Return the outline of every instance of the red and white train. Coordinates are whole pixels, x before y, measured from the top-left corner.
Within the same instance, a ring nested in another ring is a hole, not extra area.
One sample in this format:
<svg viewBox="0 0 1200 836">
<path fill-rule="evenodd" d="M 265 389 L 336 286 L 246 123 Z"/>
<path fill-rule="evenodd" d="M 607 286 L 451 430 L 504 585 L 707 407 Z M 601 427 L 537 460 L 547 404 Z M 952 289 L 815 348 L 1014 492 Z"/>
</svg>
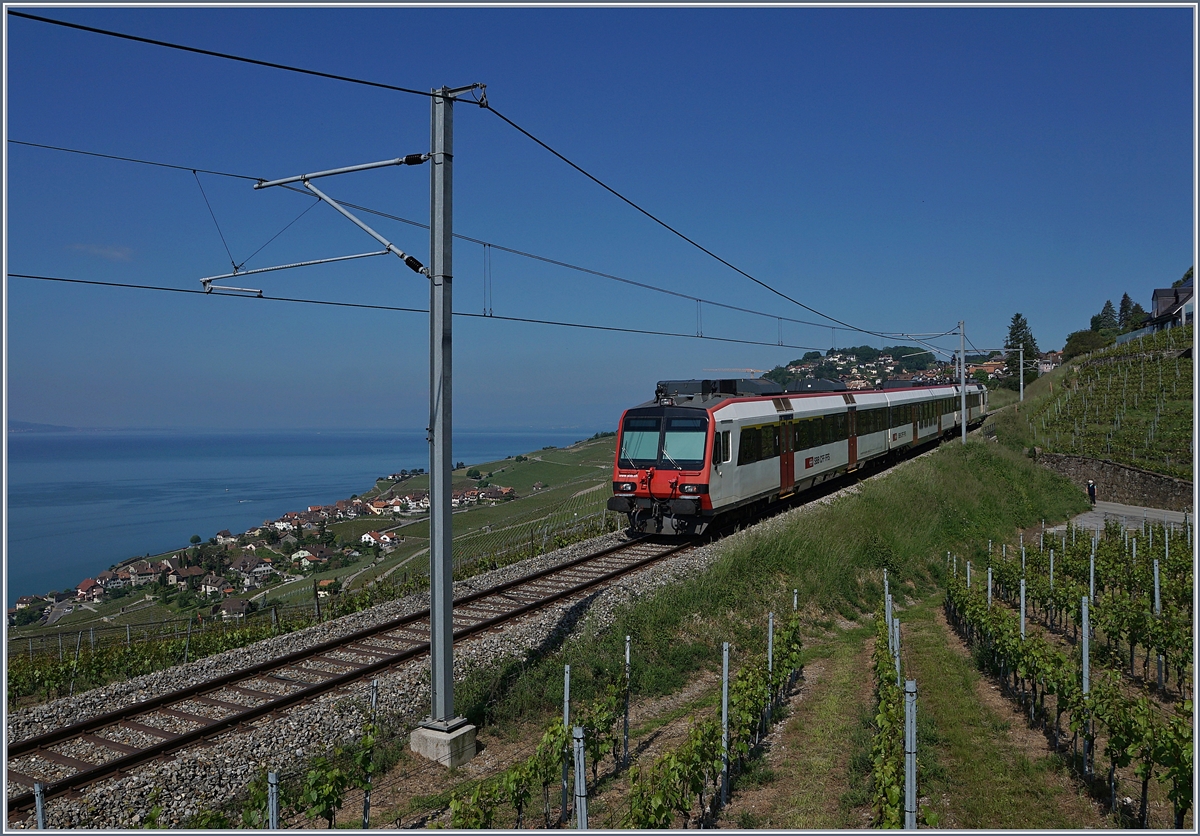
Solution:
<svg viewBox="0 0 1200 836">
<path fill-rule="evenodd" d="M 880 390 L 786 391 L 770 380 L 724 380 L 659 381 L 654 399 L 624 412 L 619 427 L 609 510 L 628 514 L 631 530 L 684 534 L 701 534 L 717 516 L 759 509 L 876 460 L 893 457 L 959 432 L 963 420 L 971 426 L 982 422 L 987 409 L 987 388 L 973 382 L 966 386 L 966 415 L 962 411 L 962 390 L 957 384 Z"/>
</svg>

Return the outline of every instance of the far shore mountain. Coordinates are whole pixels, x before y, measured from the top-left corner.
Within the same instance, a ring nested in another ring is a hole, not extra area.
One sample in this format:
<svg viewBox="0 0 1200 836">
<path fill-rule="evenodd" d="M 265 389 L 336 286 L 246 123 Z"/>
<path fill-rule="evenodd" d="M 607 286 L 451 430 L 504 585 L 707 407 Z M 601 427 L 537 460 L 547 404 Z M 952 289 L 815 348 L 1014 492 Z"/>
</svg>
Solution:
<svg viewBox="0 0 1200 836">
<path fill-rule="evenodd" d="M 72 427 L 23 421 L 9 420 L 7 424 L 7 429 L 10 434 L 15 433 L 52 432 L 74 432 L 79 431 L 78 428 Z"/>
</svg>

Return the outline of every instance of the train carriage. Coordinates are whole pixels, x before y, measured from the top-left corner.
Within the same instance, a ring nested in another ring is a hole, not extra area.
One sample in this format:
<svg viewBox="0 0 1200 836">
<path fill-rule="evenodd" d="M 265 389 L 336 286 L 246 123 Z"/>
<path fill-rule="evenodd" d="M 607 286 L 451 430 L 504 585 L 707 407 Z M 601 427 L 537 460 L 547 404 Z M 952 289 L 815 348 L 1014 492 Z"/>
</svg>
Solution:
<svg viewBox="0 0 1200 836">
<path fill-rule="evenodd" d="M 769 505 L 875 460 L 898 455 L 955 433 L 964 419 L 959 385 L 879 390 L 785 392 L 770 380 L 720 380 L 660 381 L 653 400 L 627 410 L 620 419 L 609 509 L 627 514 L 633 530 L 685 534 L 702 533 L 717 516 Z M 967 386 L 967 424 L 980 423 L 986 411 L 986 388 L 973 382 Z"/>
</svg>

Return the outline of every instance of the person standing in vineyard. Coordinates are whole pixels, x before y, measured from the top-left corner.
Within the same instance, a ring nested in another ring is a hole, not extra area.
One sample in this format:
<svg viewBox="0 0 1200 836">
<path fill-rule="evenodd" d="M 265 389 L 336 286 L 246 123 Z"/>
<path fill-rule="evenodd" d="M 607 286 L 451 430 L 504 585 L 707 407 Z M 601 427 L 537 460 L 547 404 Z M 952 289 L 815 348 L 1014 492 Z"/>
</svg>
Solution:
<svg viewBox="0 0 1200 836">
<path fill-rule="evenodd" d="M 1087 494 L 1093 507 L 1096 503 L 1096 487 L 1093 480 L 1088 480 L 1087 487 Z"/>
</svg>

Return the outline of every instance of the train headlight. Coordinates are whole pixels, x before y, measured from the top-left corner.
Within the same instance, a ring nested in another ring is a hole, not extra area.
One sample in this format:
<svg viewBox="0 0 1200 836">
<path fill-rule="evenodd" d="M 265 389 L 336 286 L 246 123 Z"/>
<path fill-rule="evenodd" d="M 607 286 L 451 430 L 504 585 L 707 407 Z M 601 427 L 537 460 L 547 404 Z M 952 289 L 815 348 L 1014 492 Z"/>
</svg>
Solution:
<svg viewBox="0 0 1200 836">
<path fill-rule="evenodd" d="M 681 493 L 690 494 L 695 494 L 699 492 L 700 486 L 693 484 L 686 484 L 681 486 Z"/>
<path fill-rule="evenodd" d="M 624 482 L 619 485 L 619 489 L 623 492 L 632 492 L 636 489 L 634 483 L 630 482 Z"/>
</svg>

